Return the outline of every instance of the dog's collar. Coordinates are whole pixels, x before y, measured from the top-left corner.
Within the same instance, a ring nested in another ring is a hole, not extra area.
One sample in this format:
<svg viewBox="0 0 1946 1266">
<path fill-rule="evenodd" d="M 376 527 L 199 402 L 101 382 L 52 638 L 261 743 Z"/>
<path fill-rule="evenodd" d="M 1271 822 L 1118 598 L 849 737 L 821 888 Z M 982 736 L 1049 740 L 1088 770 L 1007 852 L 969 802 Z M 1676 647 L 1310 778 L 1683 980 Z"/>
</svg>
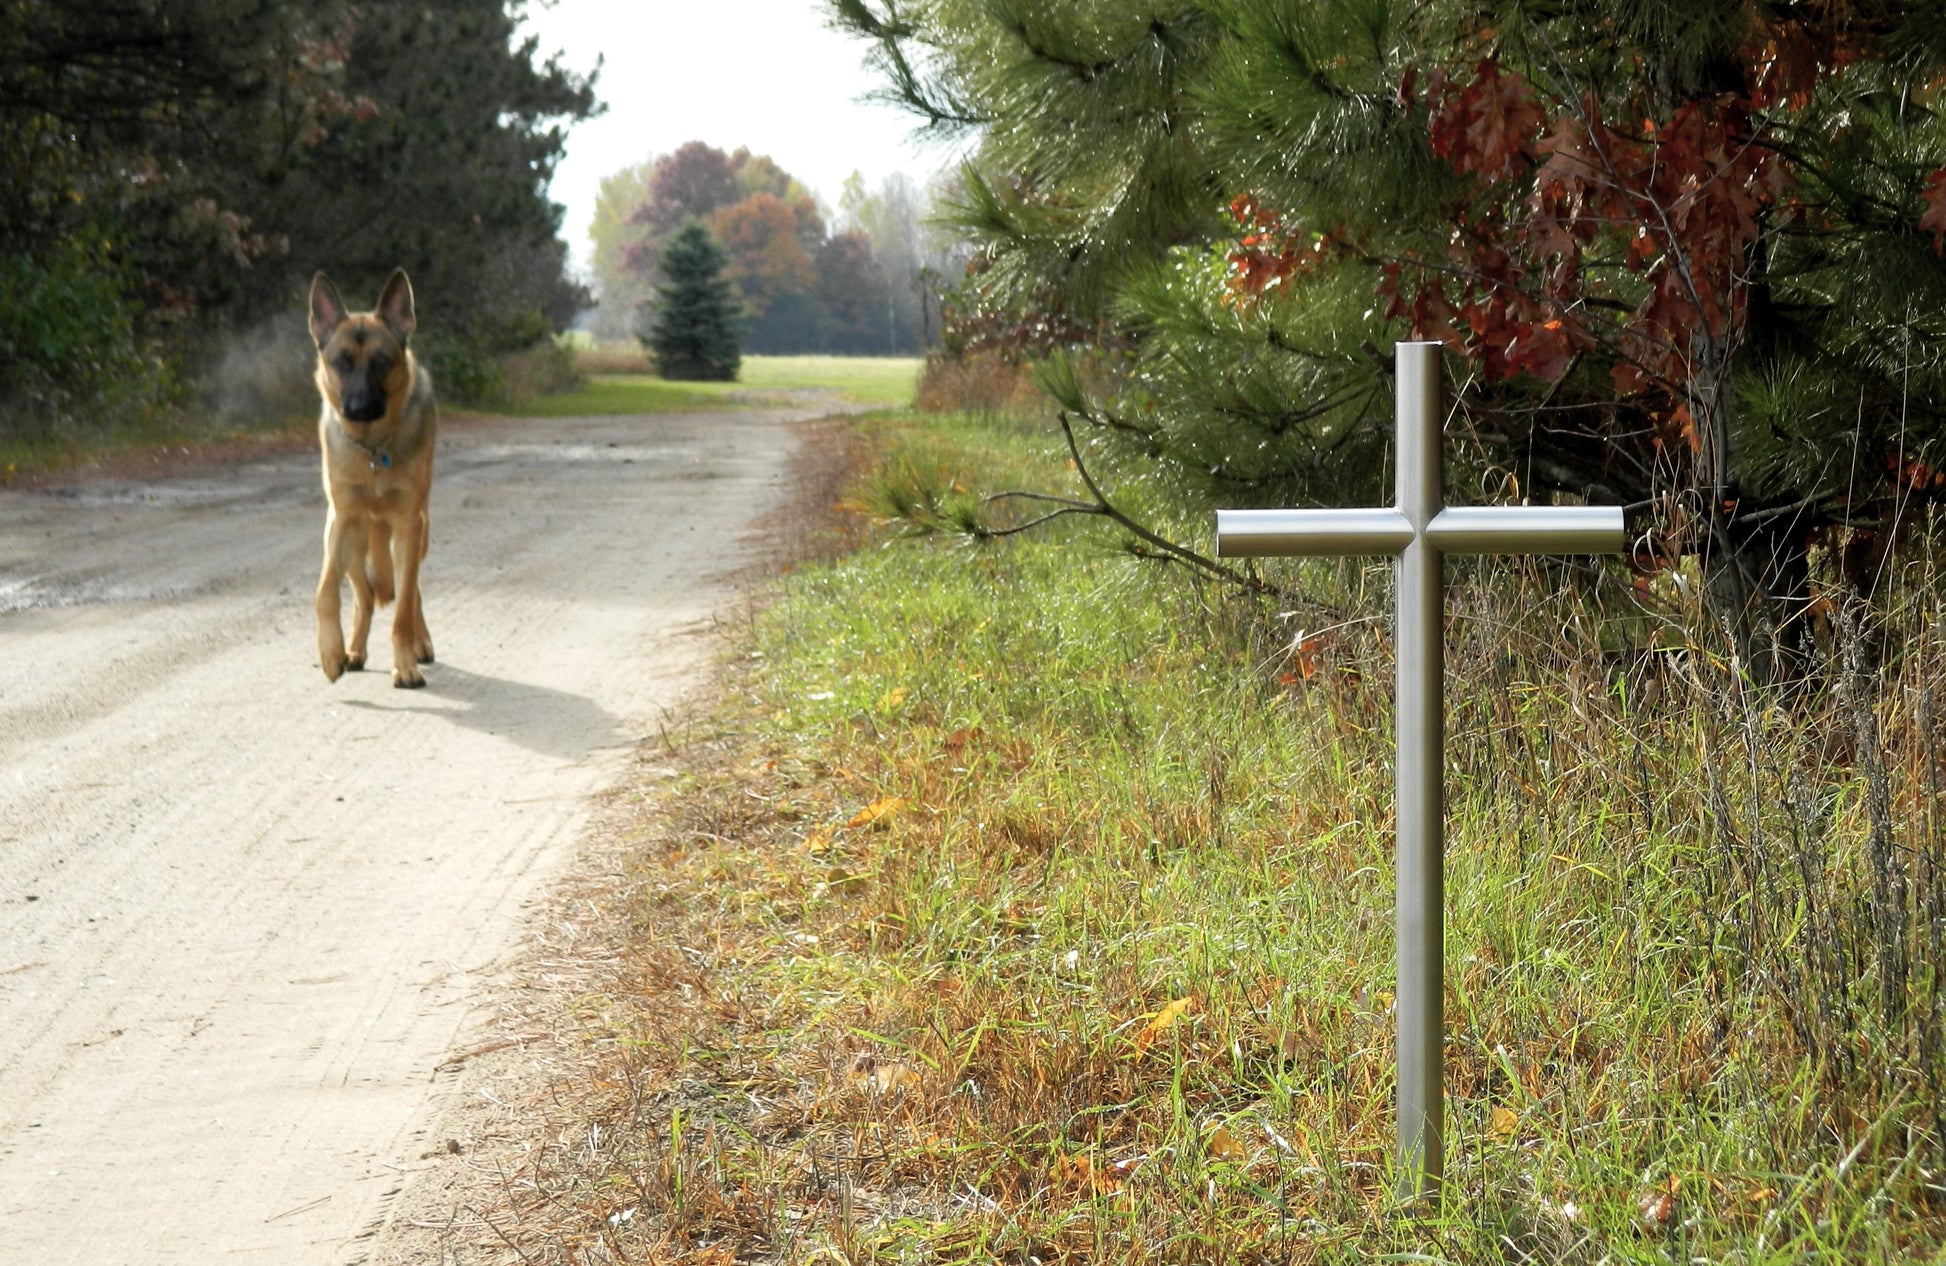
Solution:
<svg viewBox="0 0 1946 1266">
<path fill-rule="evenodd" d="M 343 428 L 346 437 L 367 456 L 373 470 L 390 469 L 393 463 L 392 455 L 386 448 L 370 444 L 353 435 L 348 426 Z"/>
</svg>

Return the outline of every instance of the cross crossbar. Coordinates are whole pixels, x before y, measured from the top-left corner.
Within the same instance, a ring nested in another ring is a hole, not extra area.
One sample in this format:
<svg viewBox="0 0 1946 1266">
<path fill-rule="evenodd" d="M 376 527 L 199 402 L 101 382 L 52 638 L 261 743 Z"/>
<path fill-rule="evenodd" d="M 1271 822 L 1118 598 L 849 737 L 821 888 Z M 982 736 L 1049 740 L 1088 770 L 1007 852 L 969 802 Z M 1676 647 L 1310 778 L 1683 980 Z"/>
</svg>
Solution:
<svg viewBox="0 0 1946 1266">
<path fill-rule="evenodd" d="M 1395 1007 L 1398 1061 L 1397 1091 L 1399 1190 L 1410 1201 L 1436 1200 L 1443 1174 L 1444 744 L 1444 555 L 1620 553 L 1626 546 L 1621 508 L 1573 506 L 1445 507 L 1443 501 L 1441 344 L 1409 341 L 1396 346 L 1397 401 L 1396 504 L 1388 508 L 1231 510 L 1217 511 L 1217 551 L 1222 556 L 1393 556 L 1396 560 L 1396 781 L 1397 981 Z"/>
<path fill-rule="evenodd" d="M 1218 510 L 1217 519 L 1219 553 L 1226 556 L 1395 556 L 1416 538 L 1410 521 L 1398 509 L 1289 509 L 1285 510 Z M 1426 540 L 1443 554 L 1548 555 L 1613 552 L 1621 547 L 1612 544 L 1620 530 L 1620 510 L 1612 507 L 1523 506 L 1519 507 L 1449 507 L 1441 510 L 1426 527 Z"/>
</svg>

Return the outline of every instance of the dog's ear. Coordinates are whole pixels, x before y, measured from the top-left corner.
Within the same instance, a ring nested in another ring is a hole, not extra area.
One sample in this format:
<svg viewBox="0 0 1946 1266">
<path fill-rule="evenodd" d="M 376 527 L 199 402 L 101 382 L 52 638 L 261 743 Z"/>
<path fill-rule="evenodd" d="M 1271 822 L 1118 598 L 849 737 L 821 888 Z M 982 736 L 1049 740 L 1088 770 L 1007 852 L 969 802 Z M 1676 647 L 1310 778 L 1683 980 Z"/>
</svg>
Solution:
<svg viewBox="0 0 1946 1266">
<path fill-rule="evenodd" d="M 412 288 L 404 269 L 395 269 L 388 279 L 380 296 L 377 314 L 403 345 L 417 328 Z"/>
<path fill-rule="evenodd" d="M 309 302 L 309 329 L 315 342 L 320 348 L 330 337 L 333 330 L 346 319 L 347 311 L 335 287 L 323 272 L 319 271 L 313 278 Z"/>
</svg>

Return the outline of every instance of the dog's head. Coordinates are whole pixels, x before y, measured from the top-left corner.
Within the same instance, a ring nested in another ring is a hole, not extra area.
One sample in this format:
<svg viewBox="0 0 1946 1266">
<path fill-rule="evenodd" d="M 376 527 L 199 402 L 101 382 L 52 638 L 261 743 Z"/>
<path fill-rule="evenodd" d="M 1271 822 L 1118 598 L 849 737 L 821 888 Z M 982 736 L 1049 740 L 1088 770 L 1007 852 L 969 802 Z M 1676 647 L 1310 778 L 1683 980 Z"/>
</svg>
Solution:
<svg viewBox="0 0 1946 1266">
<path fill-rule="evenodd" d="M 414 372 L 407 346 L 416 325 L 412 287 L 402 268 L 389 277 L 374 311 L 349 314 L 332 282 L 321 271 L 314 277 L 310 294 L 309 328 L 320 353 L 316 379 L 324 398 L 339 416 L 353 423 L 369 424 L 394 415 L 412 390 Z"/>
</svg>

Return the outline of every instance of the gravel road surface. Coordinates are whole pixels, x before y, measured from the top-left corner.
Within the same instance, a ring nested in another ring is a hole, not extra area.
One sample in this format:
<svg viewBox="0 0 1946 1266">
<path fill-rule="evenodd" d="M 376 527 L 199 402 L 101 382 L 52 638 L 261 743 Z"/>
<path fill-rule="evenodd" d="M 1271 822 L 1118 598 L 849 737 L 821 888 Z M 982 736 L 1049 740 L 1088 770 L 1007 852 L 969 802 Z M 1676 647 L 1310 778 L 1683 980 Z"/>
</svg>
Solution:
<svg viewBox="0 0 1946 1266">
<path fill-rule="evenodd" d="M 0 1260 L 32 1265 L 356 1261 L 426 1139 L 442 1059 L 460 1043 L 484 973 L 517 943 L 522 908 L 570 856 L 591 795 L 616 777 L 623 755 L 707 670 L 713 619 L 732 600 L 728 574 L 752 556 L 752 521 L 784 495 L 801 409 L 699 415 L 470 422 L 442 433 L 423 593 L 438 657 L 421 692 L 390 687 L 389 607 L 378 615 L 369 668 L 329 685 L 316 666 L 311 609 L 324 507 L 314 455 L 194 469 L 155 483 L 100 479 L 50 491 L 0 491 Z"/>
</svg>

